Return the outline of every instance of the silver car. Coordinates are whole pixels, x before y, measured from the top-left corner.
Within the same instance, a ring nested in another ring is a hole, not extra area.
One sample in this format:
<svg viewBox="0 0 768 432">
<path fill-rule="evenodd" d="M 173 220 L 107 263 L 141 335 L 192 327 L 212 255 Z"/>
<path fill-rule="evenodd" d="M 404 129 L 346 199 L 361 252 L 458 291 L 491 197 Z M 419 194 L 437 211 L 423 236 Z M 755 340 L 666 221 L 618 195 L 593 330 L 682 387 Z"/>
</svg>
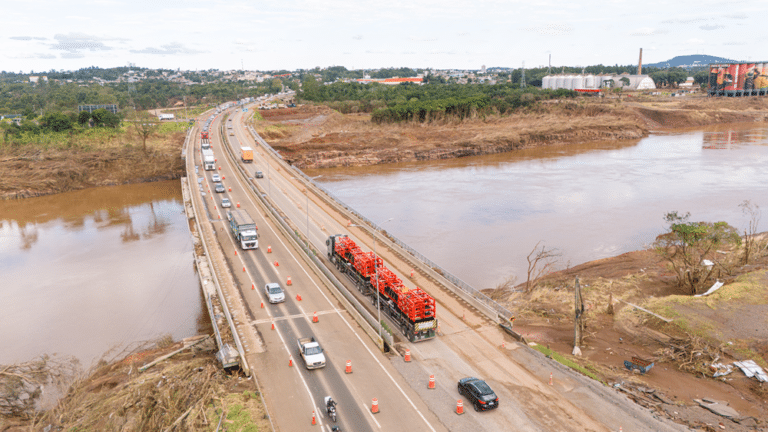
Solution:
<svg viewBox="0 0 768 432">
<path fill-rule="evenodd" d="M 224 193 L 226 190 L 222 183 L 215 183 L 215 192 L 218 193 Z"/>
<path fill-rule="evenodd" d="M 212 181 L 215 183 L 221 182 L 221 178 L 220 174 L 216 173 L 217 174 L 212 174 Z"/>
<path fill-rule="evenodd" d="M 222 198 L 221 203 L 221 207 L 224 208 L 230 208 L 231 206 L 231 201 L 227 198 Z"/>
<path fill-rule="evenodd" d="M 285 294 L 283 290 L 279 284 L 275 283 L 270 283 L 265 285 L 265 292 L 268 297 L 269 302 L 273 304 L 283 302 L 285 301 Z"/>
</svg>

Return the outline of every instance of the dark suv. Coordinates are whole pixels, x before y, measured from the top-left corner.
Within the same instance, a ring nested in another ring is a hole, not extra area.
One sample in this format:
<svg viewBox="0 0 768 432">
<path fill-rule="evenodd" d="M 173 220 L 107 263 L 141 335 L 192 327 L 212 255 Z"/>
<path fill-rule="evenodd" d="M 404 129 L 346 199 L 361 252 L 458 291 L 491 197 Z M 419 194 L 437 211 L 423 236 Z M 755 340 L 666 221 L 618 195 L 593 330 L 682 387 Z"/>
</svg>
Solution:
<svg viewBox="0 0 768 432">
<path fill-rule="evenodd" d="M 466 377 L 458 381 L 458 392 L 466 397 L 468 401 L 472 402 L 475 411 L 487 410 L 497 408 L 499 404 L 497 395 L 495 393 L 488 385 L 485 381 L 472 377 Z"/>
</svg>

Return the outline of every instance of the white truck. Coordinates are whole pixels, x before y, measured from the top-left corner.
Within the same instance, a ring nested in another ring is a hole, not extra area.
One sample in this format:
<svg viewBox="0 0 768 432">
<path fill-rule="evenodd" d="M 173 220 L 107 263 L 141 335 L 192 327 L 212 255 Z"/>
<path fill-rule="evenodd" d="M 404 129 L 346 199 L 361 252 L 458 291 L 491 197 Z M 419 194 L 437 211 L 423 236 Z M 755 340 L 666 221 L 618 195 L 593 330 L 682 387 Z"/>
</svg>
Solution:
<svg viewBox="0 0 768 432">
<path fill-rule="evenodd" d="M 239 242 L 241 247 L 243 250 L 258 249 L 258 240 L 257 227 L 254 221 L 250 216 L 245 209 L 234 209 L 227 212 L 227 218 L 229 219 L 231 231 L 235 239 Z"/>
<path fill-rule="evenodd" d="M 215 158 L 212 149 L 202 149 L 202 153 L 204 168 L 207 171 L 211 170 L 215 170 Z"/>
<path fill-rule="evenodd" d="M 314 369 L 326 367 L 326 360 L 322 349 L 317 341 L 314 337 L 297 338 L 298 347 L 300 354 L 304 361 L 307 369 Z"/>
</svg>

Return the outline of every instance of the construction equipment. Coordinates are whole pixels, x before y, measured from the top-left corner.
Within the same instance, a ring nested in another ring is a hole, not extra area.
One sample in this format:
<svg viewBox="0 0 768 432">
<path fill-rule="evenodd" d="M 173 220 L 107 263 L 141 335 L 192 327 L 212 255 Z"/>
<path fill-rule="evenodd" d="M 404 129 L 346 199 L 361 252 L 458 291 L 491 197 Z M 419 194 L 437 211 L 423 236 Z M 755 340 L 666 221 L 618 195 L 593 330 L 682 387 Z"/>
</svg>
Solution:
<svg viewBox="0 0 768 432">
<path fill-rule="evenodd" d="M 370 297 L 375 307 L 380 298 L 381 304 L 381 311 L 385 312 L 395 323 L 406 338 L 412 342 L 416 342 L 431 339 L 436 336 L 437 322 L 434 298 L 419 288 L 411 289 L 405 286 L 400 278 L 383 265 L 383 260 L 372 252 L 364 252 L 346 235 L 337 234 L 330 236 L 326 242 L 328 249 L 328 257 L 338 270 L 349 276 L 361 293 Z"/>
</svg>

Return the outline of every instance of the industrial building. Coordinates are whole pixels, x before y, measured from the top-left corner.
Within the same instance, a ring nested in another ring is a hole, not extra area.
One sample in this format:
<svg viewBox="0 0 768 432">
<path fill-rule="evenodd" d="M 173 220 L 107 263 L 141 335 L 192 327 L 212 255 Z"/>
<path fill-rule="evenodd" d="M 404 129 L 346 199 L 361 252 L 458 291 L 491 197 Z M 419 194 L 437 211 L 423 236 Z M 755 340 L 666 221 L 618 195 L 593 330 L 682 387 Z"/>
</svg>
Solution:
<svg viewBox="0 0 768 432">
<path fill-rule="evenodd" d="M 646 75 L 631 75 L 627 74 L 615 75 L 551 75 L 545 76 L 542 80 L 542 89 L 595 90 L 605 88 L 621 88 L 624 90 L 645 90 L 656 89 L 653 79 Z M 626 84 L 626 80 L 622 81 L 624 77 L 628 80 L 630 84 Z"/>
</svg>

